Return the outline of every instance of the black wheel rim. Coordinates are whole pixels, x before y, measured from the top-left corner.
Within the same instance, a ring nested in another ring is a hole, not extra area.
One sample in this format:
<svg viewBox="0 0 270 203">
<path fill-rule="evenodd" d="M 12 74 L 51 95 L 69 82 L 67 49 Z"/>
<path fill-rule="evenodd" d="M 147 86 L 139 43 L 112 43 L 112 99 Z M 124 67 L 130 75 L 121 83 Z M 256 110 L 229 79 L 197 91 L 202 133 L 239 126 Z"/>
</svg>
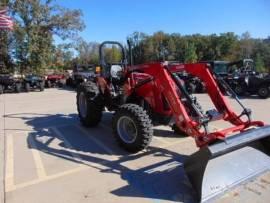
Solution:
<svg viewBox="0 0 270 203">
<path fill-rule="evenodd" d="M 261 88 L 259 91 L 260 95 L 264 97 L 267 96 L 268 92 L 265 88 Z"/>
</svg>

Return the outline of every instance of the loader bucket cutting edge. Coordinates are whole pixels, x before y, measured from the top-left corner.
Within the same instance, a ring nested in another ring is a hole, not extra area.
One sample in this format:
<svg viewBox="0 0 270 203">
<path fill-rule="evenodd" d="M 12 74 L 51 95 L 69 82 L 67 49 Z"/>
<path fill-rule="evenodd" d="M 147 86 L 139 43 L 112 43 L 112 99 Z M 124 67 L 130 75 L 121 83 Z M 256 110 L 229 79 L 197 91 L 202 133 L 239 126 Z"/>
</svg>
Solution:
<svg viewBox="0 0 270 203">
<path fill-rule="evenodd" d="M 247 131 L 227 138 L 226 141 L 221 141 L 203 148 L 191 155 L 185 162 L 184 167 L 187 175 L 198 196 L 198 201 L 205 202 L 218 197 L 228 190 L 232 189 L 238 185 L 267 171 L 270 170 L 269 143 L 270 145 L 270 126 L 265 126 L 260 128 Z"/>
</svg>

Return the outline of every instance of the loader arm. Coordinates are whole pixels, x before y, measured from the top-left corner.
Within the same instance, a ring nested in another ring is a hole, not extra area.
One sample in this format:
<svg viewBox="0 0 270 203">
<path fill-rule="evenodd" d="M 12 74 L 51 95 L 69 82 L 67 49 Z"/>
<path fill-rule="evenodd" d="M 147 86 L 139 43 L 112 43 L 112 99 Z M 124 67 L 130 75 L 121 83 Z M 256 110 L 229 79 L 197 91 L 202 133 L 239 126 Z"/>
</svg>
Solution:
<svg viewBox="0 0 270 203">
<path fill-rule="evenodd" d="M 227 191 L 242 183 L 270 170 L 269 146 L 270 138 L 270 126 L 265 125 L 260 121 L 251 121 L 249 116 L 250 112 L 243 106 L 243 113 L 236 115 L 231 109 L 225 97 L 220 90 L 217 84 L 217 79 L 206 64 L 188 64 L 182 65 L 178 64 L 170 68 L 164 68 L 164 71 L 160 71 L 160 77 L 158 78 L 161 82 L 163 93 L 171 107 L 178 127 L 183 130 L 188 134 L 194 137 L 197 145 L 201 148 L 189 157 L 184 164 L 185 171 L 198 196 L 199 202 L 206 202 L 213 200 Z M 200 78 L 205 83 L 207 92 L 215 106 L 218 112 L 222 114 L 220 118 L 233 124 L 235 126 L 214 132 L 208 134 L 207 130 L 203 132 L 197 128 L 201 126 L 207 126 L 208 122 L 211 122 L 211 117 L 208 121 L 203 112 L 199 119 L 195 120 L 187 114 L 185 109 L 181 101 L 182 97 L 189 97 L 181 87 L 175 74 L 178 70 L 182 71 L 184 70 L 189 73 Z M 241 118 L 242 115 L 247 115 L 249 121 L 243 121 Z M 183 91 L 179 93 L 179 89 Z"/>
<path fill-rule="evenodd" d="M 158 72 L 158 74 L 155 79 L 160 86 L 162 92 L 170 106 L 174 116 L 176 123 L 179 128 L 190 136 L 194 137 L 196 142 L 197 146 L 201 147 L 211 143 L 219 139 L 223 139 L 233 133 L 243 131 L 251 126 L 262 126 L 265 124 L 260 121 L 242 121 L 241 116 L 245 114 L 236 115 L 230 107 L 225 97 L 220 90 L 217 84 L 216 79 L 210 71 L 208 66 L 205 64 L 178 64 L 170 67 L 166 66 Z M 235 126 L 214 132 L 208 132 L 208 123 L 212 121 L 209 115 L 205 114 L 197 109 L 190 96 L 185 91 L 175 73 L 180 71 L 185 71 L 201 79 L 206 84 L 206 90 L 218 112 L 217 112 L 220 116 L 220 120 L 222 119 L 229 122 Z M 189 115 L 187 107 L 183 102 L 184 99 L 188 100 L 187 102 L 198 116 L 195 118 Z"/>
</svg>

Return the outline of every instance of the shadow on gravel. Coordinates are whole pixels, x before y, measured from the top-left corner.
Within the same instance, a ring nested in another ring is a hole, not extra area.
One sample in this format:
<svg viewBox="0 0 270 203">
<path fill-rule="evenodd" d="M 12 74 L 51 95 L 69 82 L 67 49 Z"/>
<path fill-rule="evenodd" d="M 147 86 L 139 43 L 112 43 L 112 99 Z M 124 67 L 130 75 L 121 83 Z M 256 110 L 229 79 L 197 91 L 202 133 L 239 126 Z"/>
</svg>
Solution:
<svg viewBox="0 0 270 203">
<path fill-rule="evenodd" d="M 69 91 L 76 92 L 76 87 L 73 87 L 65 85 L 61 87 L 60 86 L 54 87 L 52 87 L 58 90 L 60 90 Z"/>
<path fill-rule="evenodd" d="M 25 123 L 34 129 L 28 136 L 27 140 L 29 148 L 34 148 L 44 153 L 77 163 L 83 164 L 87 166 L 95 168 L 102 173 L 118 175 L 127 182 L 126 186 L 110 191 L 116 196 L 149 198 L 155 202 L 165 201 L 186 202 L 195 202 L 194 197 L 194 193 L 189 182 L 186 177 L 183 169 L 183 165 L 186 155 L 179 154 L 167 149 L 156 147 L 149 147 L 149 149 L 141 153 L 135 154 L 128 154 L 119 148 L 113 138 L 112 133 L 108 128 L 100 127 L 109 121 L 112 114 L 104 112 L 102 124 L 96 128 L 87 129 L 81 127 L 76 114 L 65 115 L 59 114 L 55 115 L 43 114 L 39 115 L 35 114 L 17 114 L 7 115 L 8 118 L 21 118 Z M 138 169 L 135 167 L 129 168 L 126 163 L 147 156 L 151 156 L 160 158 L 160 162 L 152 164 L 143 162 L 146 166 Z M 59 142 L 58 147 L 53 147 L 49 144 L 57 139 Z M 96 144 L 101 143 L 111 150 L 111 153 Z M 119 159 L 113 160 L 107 157 L 116 157 L 113 155 L 118 155 Z M 61 131 L 61 135 L 55 133 L 55 128 L 59 131 Z M 50 131 L 50 126 L 53 126 Z M 94 139 L 98 142 L 93 142 Z"/>
<path fill-rule="evenodd" d="M 45 90 L 46 92 L 46 90 L 55 89 L 59 90 L 72 92 L 76 92 L 76 88 L 68 87 L 69 86 L 65 86 L 61 87 L 49 87 L 51 88 L 46 87 Z"/>
<path fill-rule="evenodd" d="M 174 138 L 178 138 L 180 139 L 185 138 L 188 136 L 183 134 L 178 134 L 176 133 L 172 130 L 156 129 L 154 131 L 154 135 L 158 137 Z"/>
<path fill-rule="evenodd" d="M 58 87 L 55 89 L 67 91 L 76 92 L 76 88 L 68 87 L 69 86 L 66 86 L 62 87 Z"/>
</svg>

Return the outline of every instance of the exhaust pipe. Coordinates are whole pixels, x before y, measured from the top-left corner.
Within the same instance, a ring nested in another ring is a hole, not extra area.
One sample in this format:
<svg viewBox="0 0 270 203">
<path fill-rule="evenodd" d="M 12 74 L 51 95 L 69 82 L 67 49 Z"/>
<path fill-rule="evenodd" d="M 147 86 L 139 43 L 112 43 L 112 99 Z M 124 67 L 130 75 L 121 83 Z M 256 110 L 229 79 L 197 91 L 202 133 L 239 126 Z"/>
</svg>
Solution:
<svg viewBox="0 0 270 203">
<path fill-rule="evenodd" d="M 218 142 L 203 148 L 191 155 L 185 162 L 184 167 L 187 175 L 192 185 L 196 192 L 200 202 L 205 202 L 216 198 L 239 184 L 249 180 L 249 179 L 261 174 L 270 169 L 270 157 L 267 155 L 270 150 L 270 143 L 269 139 L 270 135 L 270 126 L 266 126 L 255 129 L 251 129 L 239 134 L 228 137 L 226 140 Z"/>
<path fill-rule="evenodd" d="M 132 45 L 130 40 L 127 40 L 128 47 L 129 53 L 129 62 L 130 66 L 133 66 L 134 64 L 133 60 L 133 56 Z"/>
</svg>

